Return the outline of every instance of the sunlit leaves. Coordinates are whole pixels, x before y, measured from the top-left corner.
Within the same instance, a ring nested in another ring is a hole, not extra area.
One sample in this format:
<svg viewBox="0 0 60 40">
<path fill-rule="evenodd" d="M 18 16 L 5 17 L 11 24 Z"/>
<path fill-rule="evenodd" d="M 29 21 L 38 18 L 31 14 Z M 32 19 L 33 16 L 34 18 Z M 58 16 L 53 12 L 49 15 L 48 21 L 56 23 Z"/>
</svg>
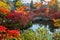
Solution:
<svg viewBox="0 0 60 40">
<path fill-rule="evenodd" d="M 22 36 L 23 40 L 51 40 L 51 36 L 48 35 L 50 35 L 47 30 L 48 29 L 43 28 L 39 28 L 35 31 L 31 30 L 24 30 L 22 34 Z"/>
<path fill-rule="evenodd" d="M 56 2 L 56 0 L 51 0 L 48 5 L 53 6 Z"/>
<path fill-rule="evenodd" d="M 16 7 L 21 7 L 22 4 L 21 1 L 17 1 L 16 3 Z"/>
<path fill-rule="evenodd" d="M 58 19 L 53 19 L 54 23 L 55 21 L 54 26 L 56 27 L 60 27 L 60 20 Z"/>
<path fill-rule="evenodd" d="M 22 6 L 18 8 L 17 7 L 15 11 L 18 12 L 22 12 L 28 8 L 27 6 Z"/>
<path fill-rule="evenodd" d="M 35 7 L 41 7 L 42 4 L 40 3 L 36 3 L 32 5 Z"/>
<path fill-rule="evenodd" d="M 0 12 L 4 14 L 8 13 L 10 10 L 8 10 L 9 6 L 5 3 L 1 1 L 0 2 Z M 6 8 L 6 6 L 7 6 L 7 7 Z"/>
</svg>

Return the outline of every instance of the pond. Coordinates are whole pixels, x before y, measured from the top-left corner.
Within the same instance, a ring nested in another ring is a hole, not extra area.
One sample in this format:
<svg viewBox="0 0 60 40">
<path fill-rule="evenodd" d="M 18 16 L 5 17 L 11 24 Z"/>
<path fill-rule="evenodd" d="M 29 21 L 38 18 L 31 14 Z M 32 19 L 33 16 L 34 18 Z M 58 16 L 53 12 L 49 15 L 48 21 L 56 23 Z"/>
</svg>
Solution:
<svg viewBox="0 0 60 40">
<path fill-rule="evenodd" d="M 46 25 L 35 23 L 37 24 L 33 24 L 32 27 L 28 28 L 31 29 L 34 31 L 36 31 L 36 29 L 41 27 L 42 28 L 47 28 L 49 33 L 52 34 L 52 31 L 50 31 L 49 26 L 49 25 L 44 26 Z"/>
<path fill-rule="evenodd" d="M 36 31 L 36 29 L 40 27 L 45 28 L 47 28 L 50 34 L 54 33 L 55 32 L 60 30 L 60 28 L 58 28 L 54 27 L 53 22 L 51 21 L 47 21 L 35 20 L 30 28 L 27 29 L 33 29 L 31 30 Z"/>
</svg>

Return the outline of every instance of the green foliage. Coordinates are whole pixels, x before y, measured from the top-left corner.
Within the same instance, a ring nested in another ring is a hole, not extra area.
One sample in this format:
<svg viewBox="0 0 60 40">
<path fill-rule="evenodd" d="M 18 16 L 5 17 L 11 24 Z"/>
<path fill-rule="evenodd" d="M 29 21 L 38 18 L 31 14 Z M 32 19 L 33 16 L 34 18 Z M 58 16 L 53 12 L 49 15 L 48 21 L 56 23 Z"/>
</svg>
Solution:
<svg viewBox="0 0 60 40">
<path fill-rule="evenodd" d="M 8 40 L 17 40 L 14 38 L 8 38 Z"/>
<path fill-rule="evenodd" d="M 49 34 L 47 29 L 43 28 L 38 28 L 35 32 L 32 30 L 24 30 L 22 34 L 21 33 L 22 39 L 23 40 L 51 40 L 52 39 L 50 34 Z"/>
<path fill-rule="evenodd" d="M 20 0 L 16 2 L 16 7 L 21 7 L 22 5 L 22 4 L 21 0 Z"/>
<path fill-rule="evenodd" d="M 49 33 L 47 28 L 44 28 L 40 27 L 35 30 L 37 31 L 30 30 L 32 29 L 24 30 L 22 32 L 22 34 L 21 32 L 17 38 L 11 37 L 12 38 L 9 37 L 5 40 L 60 40 L 60 31 L 57 31 L 52 34 Z"/>
<path fill-rule="evenodd" d="M 33 40 L 34 36 L 34 32 L 31 30 L 24 30 L 23 34 L 22 32 L 22 37 L 23 39 L 21 40 Z M 29 37 L 28 38 L 28 36 L 29 36 Z"/>
</svg>

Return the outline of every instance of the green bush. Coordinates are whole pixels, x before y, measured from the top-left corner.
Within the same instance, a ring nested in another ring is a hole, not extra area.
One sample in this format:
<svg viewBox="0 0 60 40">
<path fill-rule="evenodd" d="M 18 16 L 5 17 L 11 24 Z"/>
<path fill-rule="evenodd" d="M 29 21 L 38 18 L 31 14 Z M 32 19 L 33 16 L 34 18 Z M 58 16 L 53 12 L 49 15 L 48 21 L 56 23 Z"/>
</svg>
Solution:
<svg viewBox="0 0 60 40">
<path fill-rule="evenodd" d="M 22 39 L 23 40 L 51 40 L 52 39 L 50 34 L 49 34 L 47 29 L 45 28 L 39 28 L 35 31 L 31 30 L 24 30 L 22 34 L 21 33 Z"/>
</svg>

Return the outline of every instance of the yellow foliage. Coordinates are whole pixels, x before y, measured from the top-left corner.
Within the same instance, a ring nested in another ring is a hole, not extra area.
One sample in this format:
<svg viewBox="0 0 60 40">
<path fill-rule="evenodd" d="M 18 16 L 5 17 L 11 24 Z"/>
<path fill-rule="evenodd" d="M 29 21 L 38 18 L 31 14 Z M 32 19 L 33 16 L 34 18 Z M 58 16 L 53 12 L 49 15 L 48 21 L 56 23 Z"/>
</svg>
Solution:
<svg viewBox="0 0 60 40">
<path fill-rule="evenodd" d="M 4 14 L 8 13 L 9 12 L 11 11 L 5 8 L 1 7 L 0 8 L 0 12 Z"/>
<path fill-rule="evenodd" d="M 60 23 L 55 23 L 54 26 L 59 27 L 60 27 Z"/>
<path fill-rule="evenodd" d="M 7 8 L 5 9 L 10 9 L 10 6 L 7 4 L 1 1 L 0 2 L 0 7 Z"/>
<path fill-rule="evenodd" d="M 23 4 L 19 1 L 17 1 L 16 4 L 17 7 L 19 7 Z"/>
<path fill-rule="evenodd" d="M 53 19 L 54 23 L 55 21 L 54 26 L 56 26 L 60 27 L 60 19 Z"/>
<path fill-rule="evenodd" d="M 7 4 L 1 1 L 0 2 L 0 6 L 6 6 Z"/>
<path fill-rule="evenodd" d="M 5 3 L 1 1 L 0 2 L 0 12 L 4 14 L 8 13 L 9 12 L 11 11 L 7 8 L 10 7 Z"/>
<path fill-rule="evenodd" d="M 60 19 L 52 19 L 55 23 L 58 22 L 60 22 Z"/>
</svg>

